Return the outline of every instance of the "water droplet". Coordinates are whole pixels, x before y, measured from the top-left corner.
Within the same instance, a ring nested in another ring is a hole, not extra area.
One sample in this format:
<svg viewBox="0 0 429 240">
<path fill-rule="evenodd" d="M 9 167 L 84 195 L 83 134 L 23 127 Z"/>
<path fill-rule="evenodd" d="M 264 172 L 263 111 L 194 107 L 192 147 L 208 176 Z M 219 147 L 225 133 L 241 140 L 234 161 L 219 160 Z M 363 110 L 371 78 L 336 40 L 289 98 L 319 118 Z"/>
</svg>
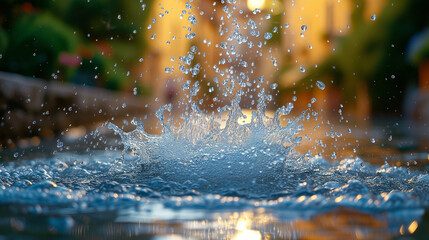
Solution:
<svg viewBox="0 0 429 240">
<path fill-rule="evenodd" d="M 20 155 L 18 154 L 20 153 L 16 152 L 12 155 L 16 158 Z"/>
<path fill-rule="evenodd" d="M 197 35 L 194 33 L 188 33 L 190 34 L 186 34 L 185 37 L 190 40 L 192 39 Z"/>
<path fill-rule="evenodd" d="M 325 88 L 325 84 L 323 82 L 319 81 L 317 81 L 316 84 L 319 88 L 319 89 L 324 90 Z"/>
<path fill-rule="evenodd" d="M 278 86 L 278 84 L 277 83 L 273 83 L 272 85 L 271 83 L 271 89 L 275 90 Z"/>
<path fill-rule="evenodd" d="M 62 142 L 58 140 L 57 143 L 57 148 L 62 148 L 63 146 L 63 142 Z"/>
<path fill-rule="evenodd" d="M 306 25 L 303 25 L 302 24 L 301 29 L 304 33 L 307 29 L 307 26 Z"/>
<path fill-rule="evenodd" d="M 139 62 L 143 62 L 144 60 L 145 59 L 141 58 L 140 57 Z"/>
<path fill-rule="evenodd" d="M 371 143 L 375 143 L 376 142 L 375 138 L 371 138 Z"/>
<path fill-rule="evenodd" d="M 230 12 L 229 11 L 229 9 L 227 5 L 226 5 L 221 9 L 226 13 Z"/>
<path fill-rule="evenodd" d="M 122 108 L 124 108 L 128 105 L 125 103 L 124 103 L 122 104 Z"/>
<path fill-rule="evenodd" d="M 272 63 L 273 61 L 273 66 L 277 67 L 278 65 L 277 61 L 278 60 L 274 59 L 273 59 Z"/>
<path fill-rule="evenodd" d="M 182 88 L 183 91 L 190 89 L 190 85 L 186 83 L 182 84 L 181 88 Z"/>
<path fill-rule="evenodd" d="M 197 19 L 196 19 L 195 15 L 192 15 L 188 17 L 188 21 L 193 25 L 195 25 L 197 23 Z"/>
<path fill-rule="evenodd" d="M 374 15 L 371 15 L 371 21 L 375 21 L 377 17 L 376 14 L 372 14 Z"/>
<path fill-rule="evenodd" d="M 138 91 L 137 92 L 137 87 L 134 87 L 133 90 L 133 94 L 136 95 L 137 95 Z"/>
<path fill-rule="evenodd" d="M 117 17 L 118 20 L 121 20 L 121 16 L 120 13 Z"/>
<path fill-rule="evenodd" d="M 306 69 L 304 67 L 300 65 L 300 72 L 304 72 L 302 73 L 306 72 Z"/>
<path fill-rule="evenodd" d="M 311 101 L 312 104 L 316 102 L 316 98 L 312 98 Z"/>
<path fill-rule="evenodd" d="M 284 26 L 285 28 L 289 28 L 289 23 L 286 23 Z"/>
<path fill-rule="evenodd" d="M 264 38 L 267 40 L 271 39 L 272 37 L 272 33 L 268 32 L 264 34 Z"/>
<path fill-rule="evenodd" d="M 154 40 L 156 36 L 156 34 L 152 34 L 151 39 Z"/>
<path fill-rule="evenodd" d="M 271 16 L 272 15 L 268 14 L 265 16 L 265 20 L 266 18 L 267 20 L 271 18 Z"/>
</svg>

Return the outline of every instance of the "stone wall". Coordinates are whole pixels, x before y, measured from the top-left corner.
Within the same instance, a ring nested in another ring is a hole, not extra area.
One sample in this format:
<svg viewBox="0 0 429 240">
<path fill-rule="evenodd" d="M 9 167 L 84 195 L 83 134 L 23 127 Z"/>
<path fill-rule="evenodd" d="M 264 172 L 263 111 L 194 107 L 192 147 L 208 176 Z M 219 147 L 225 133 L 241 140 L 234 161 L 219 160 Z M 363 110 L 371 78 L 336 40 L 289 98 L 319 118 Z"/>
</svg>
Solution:
<svg viewBox="0 0 429 240">
<path fill-rule="evenodd" d="M 37 136 L 43 138 L 50 138 L 70 127 L 83 126 L 92 126 L 97 123 L 115 118 L 119 118 L 129 116 L 141 115 L 145 110 L 144 106 L 146 101 L 144 98 L 134 96 L 130 94 L 113 92 L 108 90 L 91 87 L 67 84 L 56 81 L 47 81 L 30 77 L 26 77 L 16 74 L 0 72 L 0 145 L 13 145 L 15 141 L 24 138 Z"/>
</svg>

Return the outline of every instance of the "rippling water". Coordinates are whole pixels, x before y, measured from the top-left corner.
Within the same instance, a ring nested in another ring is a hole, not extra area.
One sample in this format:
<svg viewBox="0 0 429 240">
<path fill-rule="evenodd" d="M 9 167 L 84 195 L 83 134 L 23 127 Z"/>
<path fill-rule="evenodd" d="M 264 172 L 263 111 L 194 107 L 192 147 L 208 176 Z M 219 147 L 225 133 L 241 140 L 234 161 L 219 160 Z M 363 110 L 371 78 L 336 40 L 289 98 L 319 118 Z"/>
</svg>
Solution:
<svg viewBox="0 0 429 240">
<path fill-rule="evenodd" d="M 406 165 L 387 159 L 397 156 L 384 153 L 373 162 L 352 152 L 352 158 L 341 157 L 341 143 L 353 147 L 358 141 L 345 143 L 341 131 L 324 119 L 310 106 L 321 99 L 312 98 L 308 104 L 308 109 L 295 117 L 288 115 L 294 107 L 293 102 L 280 107 L 269 117 L 266 111 L 267 101 L 274 105 L 278 84 L 258 75 L 259 61 L 267 60 L 274 66 L 272 75 L 279 73 L 279 68 L 274 53 L 278 49 L 269 47 L 266 43 L 280 32 L 277 26 L 267 32 L 265 20 L 272 18 L 268 12 L 263 18 L 260 8 L 245 14 L 235 5 L 238 1 L 228 0 L 219 11 L 226 13 L 215 20 L 219 26 L 220 42 L 212 44 L 218 47 L 213 65 L 198 63 L 193 59 L 207 54 L 193 45 L 184 56 L 178 57 L 176 74 L 173 67 L 165 67 L 165 74 L 172 74 L 167 84 L 172 90 L 180 84 L 186 99 L 179 99 L 178 105 L 186 110 L 179 123 L 165 119 L 164 113 L 172 110 L 172 103 L 162 106 L 156 114 L 163 133 L 156 135 L 147 133 L 142 121 L 132 120 L 136 130 L 128 132 L 112 123 L 107 123 L 100 128 L 120 135 L 119 148 L 111 136 L 92 134 L 107 143 L 107 149 L 88 151 L 80 155 L 77 151 L 58 151 L 53 156 L 30 159 L 23 157 L 0 164 L 0 236 L 15 238 L 118 238 L 136 237 L 154 239 L 304 239 L 334 238 L 341 239 L 380 239 L 402 236 L 428 238 L 429 178 L 427 167 Z M 180 17 L 188 12 L 188 34 L 178 37 L 190 40 L 196 37 L 196 28 L 191 31 L 198 18 L 190 12 L 193 7 L 188 1 Z M 320 133 L 325 134 L 338 146 L 329 159 L 319 151 L 307 152 L 319 148 L 326 149 L 326 141 L 318 140 Z M 206 101 L 221 105 L 229 98 L 234 98 L 230 104 L 217 109 L 216 114 L 200 110 L 197 106 Z M 324 91 L 328 86 L 320 80 L 314 79 L 316 91 Z M 304 128 L 302 123 L 311 119 L 318 121 L 319 127 Z M 206 83 L 209 93 L 218 92 L 219 97 L 198 91 Z M 240 107 L 242 97 L 249 107 L 257 109 L 243 111 Z M 428 160 L 428 153 L 414 152 L 423 159 Z M 338 112 L 340 121 L 347 122 L 342 115 L 342 105 Z M 311 138 L 314 142 L 303 147 L 303 142 Z M 318 130 L 321 125 L 331 127 L 326 131 Z M 298 73 L 306 73 L 305 67 L 300 65 Z M 300 37 L 307 29 L 307 25 L 302 25 Z M 58 140 L 57 148 L 64 149 L 64 144 Z M 99 141 L 93 140 L 89 145 L 97 145 Z M 298 101 L 294 93 L 291 101 Z M 205 99 L 198 99 L 198 95 L 204 95 Z M 204 39 L 208 48 L 211 43 Z M 313 131 L 313 135 L 302 131 Z M 137 94 L 137 86 L 132 91 Z"/>
<path fill-rule="evenodd" d="M 173 232 L 188 238 L 215 238 L 260 239 L 266 236 L 274 238 L 299 238 L 316 234 L 313 228 L 319 229 L 322 235 L 338 237 L 338 231 L 344 231 L 346 236 L 366 233 L 368 237 L 414 233 L 429 204 L 429 177 L 428 172 L 393 166 L 386 162 L 382 165 L 372 165 L 357 157 L 330 162 L 318 155 L 300 154 L 293 149 L 302 139 L 297 135 L 302 129 L 302 116 L 286 121 L 285 127 L 280 122 L 280 117 L 289 113 L 292 107 L 279 109 L 272 118 L 265 116 L 265 101 L 260 102 L 250 121 L 239 124 L 244 119 L 238 98 L 231 104 L 227 122 L 222 128 L 218 117 L 206 115 L 194 107 L 192 113 L 181 125 L 175 127 L 163 121 L 163 107 L 157 114 L 164 128 L 163 133 L 157 136 L 146 133 L 141 122 L 134 121 L 137 130 L 126 133 L 111 123 L 107 125 L 121 136 L 121 142 L 125 150 L 95 151 L 85 154 L 66 152 L 57 153 L 54 157 L 3 163 L 0 167 L 0 201 L 4 214 L 0 227 L 19 233 L 57 234 L 77 237 L 100 236 L 122 237 L 128 235 L 173 237 Z M 334 224 L 323 225 L 324 220 L 354 221 L 339 227 Z"/>
</svg>

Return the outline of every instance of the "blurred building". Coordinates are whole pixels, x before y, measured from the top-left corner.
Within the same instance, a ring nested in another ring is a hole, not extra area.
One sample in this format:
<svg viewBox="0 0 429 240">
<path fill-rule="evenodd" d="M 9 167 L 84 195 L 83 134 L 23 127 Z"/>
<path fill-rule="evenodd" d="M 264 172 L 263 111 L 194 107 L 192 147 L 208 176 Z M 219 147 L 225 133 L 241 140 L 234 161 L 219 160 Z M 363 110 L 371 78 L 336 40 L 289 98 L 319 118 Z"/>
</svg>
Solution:
<svg viewBox="0 0 429 240">
<path fill-rule="evenodd" d="M 321 62 L 335 50 L 335 43 L 337 38 L 346 35 L 352 27 L 352 13 L 357 8 L 363 8 L 364 16 L 370 21 L 372 15 L 377 15 L 386 4 L 386 0 L 362 0 L 358 1 L 348 0 L 302 0 L 298 1 L 290 0 L 250 0 L 236 3 L 238 9 L 232 14 L 243 27 L 250 17 L 259 23 L 258 30 L 262 33 L 272 31 L 273 26 L 278 28 L 280 41 L 270 41 L 259 51 L 256 47 L 252 49 L 248 48 L 247 44 L 236 44 L 236 52 L 244 55 L 243 59 L 253 64 L 254 69 L 245 73 L 251 80 L 263 75 L 268 82 L 277 77 L 279 66 L 291 65 L 289 69 L 281 74 L 279 83 L 281 87 L 287 87 L 302 79 L 305 74 L 300 67 L 311 68 Z M 227 38 L 235 27 L 231 25 L 232 19 L 227 19 L 227 13 L 223 11 L 224 1 L 194 1 L 188 5 L 186 0 L 157 0 L 153 5 L 147 26 L 144 26 L 149 44 L 149 48 L 136 72 L 140 75 L 141 81 L 153 89 L 153 95 L 159 98 L 160 103 L 165 103 L 184 98 L 187 93 L 180 90 L 182 84 L 187 83 L 193 84 L 198 81 L 202 89 L 199 94 L 208 94 L 209 82 L 215 77 L 219 77 L 219 72 L 214 69 L 224 57 L 224 51 L 218 47 L 221 42 L 227 42 Z M 200 73 L 193 77 L 179 70 L 181 56 L 186 56 L 192 45 L 198 48 L 190 67 L 197 63 L 201 64 Z M 249 36 L 249 41 L 257 42 L 263 40 L 261 36 L 257 38 L 250 36 L 249 29 L 241 29 L 240 32 Z M 193 25 L 189 20 L 189 16 L 195 16 L 197 23 Z M 271 20 L 260 20 L 267 14 L 271 14 Z M 365 86 L 362 86 L 362 100 L 366 97 Z M 256 7 L 263 10 L 257 14 L 251 13 Z M 264 57 L 256 59 L 259 52 L 264 52 Z M 195 37 L 188 39 L 184 36 L 195 33 Z M 205 97 L 207 105 L 211 103 L 209 97 Z M 229 33 L 221 34 L 225 29 L 229 29 Z M 368 103 L 360 103 L 364 108 Z M 228 62 L 223 67 L 228 69 Z M 244 70 L 235 68 L 238 72 Z M 220 93 L 213 93 L 220 97 Z M 237 13 L 242 10 L 242 14 Z M 224 78 L 228 77 L 226 73 Z M 318 96 L 322 98 L 327 96 Z"/>
<path fill-rule="evenodd" d="M 151 9 L 152 13 L 147 28 L 146 36 L 149 40 L 149 49 L 138 69 L 136 69 L 136 74 L 142 73 L 140 77 L 142 82 L 153 87 L 153 96 L 157 96 L 160 104 L 187 99 L 188 92 L 180 90 L 183 84 L 190 85 L 190 89 L 197 80 L 200 86 L 199 97 L 205 99 L 205 106 L 210 108 L 220 105 L 225 105 L 221 101 L 229 98 L 222 95 L 223 90 L 216 87 L 213 80 L 218 76 L 221 86 L 223 80 L 233 77 L 229 70 L 233 65 L 236 72 L 246 71 L 243 66 L 238 65 L 236 60 L 229 62 L 225 60 L 230 55 L 241 55 L 241 59 L 253 64 L 256 71 L 247 71 L 245 75 L 251 78 L 256 78 L 267 72 L 274 72 L 274 68 L 271 63 L 267 65 L 264 61 L 254 61 L 258 49 L 249 49 L 247 44 L 229 44 L 227 48 L 220 46 L 222 42 L 230 43 L 227 39 L 232 33 L 235 28 L 231 19 L 223 9 L 226 4 L 222 1 L 194 1 L 190 6 L 186 0 L 157 0 Z M 252 11 L 247 6 L 246 2 L 239 2 L 233 16 L 243 27 L 249 19 L 245 16 L 252 15 Z M 199 73 L 194 75 L 185 73 L 179 68 L 183 65 L 185 69 L 195 67 L 199 63 Z M 254 40 L 254 45 L 257 45 L 256 38 L 249 35 L 250 29 L 240 31 L 245 36 L 249 36 L 250 41 Z M 191 52 L 192 60 L 190 65 L 186 65 L 181 57 L 185 57 Z M 260 28 L 262 34 L 266 26 L 265 22 Z M 262 18 L 264 13 L 259 13 L 258 18 Z M 195 47 L 196 51 L 192 52 L 191 47 Z M 238 14 L 239 9 L 244 14 Z M 217 97 L 217 102 L 212 100 Z M 282 55 L 279 51 L 276 55 Z M 192 23 L 194 17 L 196 22 Z M 214 90 L 209 89 L 214 86 Z"/>
<path fill-rule="evenodd" d="M 283 25 L 289 26 L 284 32 L 284 37 L 282 42 L 282 46 L 289 54 L 289 61 L 298 63 L 299 65 L 308 66 L 317 64 L 324 60 L 328 55 L 335 51 L 335 40 L 339 37 L 346 35 L 352 26 L 352 13 L 355 8 L 363 7 L 352 0 L 320 0 L 316 1 L 312 0 L 302 0 L 298 1 L 290 0 L 286 0 L 284 8 Z M 370 21 L 372 15 L 376 15 L 382 10 L 385 5 L 386 0 L 364 0 L 364 16 Z M 299 68 L 296 68 L 288 74 L 282 77 L 282 83 L 287 85 L 302 78 L 301 73 L 298 77 Z"/>
<path fill-rule="evenodd" d="M 363 17 L 369 21 L 380 13 L 386 4 L 386 0 L 363 0 L 359 1 L 347 0 L 302 0 L 298 1 L 290 0 L 284 1 L 284 14 L 282 20 L 283 26 L 288 26 L 284 30 L 284 37 L 281 45 L 283 52 L 288 54 L 283 64 L 291 66 L 285 71 L 281 73 L 279 85 L 284 88 L 292 87 L 305 77 L 309 69 L 315 68 L 336 50 L 336 43 L 337 39 L 348 34 L 353 27 L 353 14 L 356 9 L 362 8 Z M 333 109 L 338 108 L 340 103 L 344 102 L 341 96 L 342 94 L 340 89 L 328 89 L 319 92 L 314 85 L 313 91 L 307 90 L 298 97 L 302 100 L 297 102 L 297 105 L 302 105 L 301 108 L 306 108 L 311 98 L 315 97 L 321 100 L 327 100 L 326 102 L 318 101 L 315 106 L 321 108 Z M 363 116 L 367 116 L 370 111 L 370 106 L 368 90 L 366 85 L 360 85 L 355 108 L 355 112 L 359 113 Z M 317 79 L 324 82 L 329 83 L 332 79 Z"/>
</svg>

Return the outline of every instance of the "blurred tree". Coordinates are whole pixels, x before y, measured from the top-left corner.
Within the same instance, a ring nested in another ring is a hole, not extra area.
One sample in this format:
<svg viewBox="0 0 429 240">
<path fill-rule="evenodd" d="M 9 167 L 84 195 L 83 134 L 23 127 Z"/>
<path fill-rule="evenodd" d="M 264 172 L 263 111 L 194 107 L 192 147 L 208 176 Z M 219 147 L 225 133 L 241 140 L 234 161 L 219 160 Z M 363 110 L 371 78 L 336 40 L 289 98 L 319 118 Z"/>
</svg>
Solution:
<svg viewBox="0 0 429 240">
<path fill-rule="evenodd" d="M 374 113 L 386 112 L 397 113 L 401 110 L 404 91 L 408 85 L 417 83 L 417 69 L 409 64 L 405 56 L 408 41 L 415 34 L 429 25 L 429 14 L 422 9 L 429 9 L 429 0 L 417 0 L 401 1 L 389 0 L 382 12 L 374 20 L 364 19 L 364 0 L 357 0 L 357 7 L 352 15 L 352 29 L 349 35 L 337 40 L 336 51 L 317 68 L 312 70 L 306 78 L 301 81 L 300 87 L 308 87 L 309 83 L 318 79 L 325 79 L 330 77 L 341 90 L 348 101 L 354 101 L 359 83 L 365 82 L 368 86 L 372 101 L 372 109 Z"/>
<path fill-rule="evenodd" d="M 58 60 L 57 60 L 61 52 L 74 52 L 80 41 L 71 28 L 59 21 L 49 13 L 41 14 L 23 14 L 18 18 L 9 31 L 9 38 L 14 40 L 9 42 L 8 46 L 4 53 L 3 59 L 0 62 L 0 70 L 16 72 L 26 75 L 40 77 L 47 79 L 54 73 L 61 69 Z"/>
<path fill-rule="evenodd" d="M 52 14 L 56 16 L 55 12 L 58 13 L 58 6 L 62 6 L 65 1 L 59 1 L 59 4 L 57 1 L 45 0 L 2 0 L 0 3 L 0 19 L 1 27 L 6 28 L 4 29 L 9 29 L 20 16 L 23 13 L 40 13 L 44 10 L 48 10 Z"/>
<path fill-rule="evenodd" d="M 149 9 L 152 1 L 82 0 L 63 0 L 59 1 L 45 0 L 2 0 L 0 4 L 0 49 L 2 56 L 0 60 L 0 70 L 15 72 L 27 75 L 48 79 L 54 76 L 63 80 L 83 84 L 107 87 L 111 89 L 122 89 L 128 76 L 125 69 L 131 69 L 138 61 L 145 48 L 143 25 L 149 15 Z M 6 48 L 7 39 L 14 39 Z M 95 69 L 90 69 L 91 65 Z"/>
<path fill-rule="evenodd" d="M 123 90 L 123 80 L 126 76 L 125 70 L 121 66 L 116 66 L 110 59 L 103 57 L 100 53 L 96 53 L 89 58 L 83 57 L 79 68 L 75 71 L 71 77 L 71 81 L 78 84 L 90 86 L 95 86 L 104 87 L 108 89 L 115 90 Z"/>
<path fill-rule="evenodd" d="M 121 51 L 115 51 L 115 59 L 120 60 L 126 64 L 135 64 L 140 54 L 145 50 L 146 44 L 143 32 L 144 24 L 149 16 L 149 9 L 153 1 L 127 1 L 105 0 L 92 0 L 89 2 L 86 0 L 68 0 L 68 4 L 65 8 L 64 17 L 63 19 L 77 29 L 90 40 L 95 41 L 108 41 L 116 49 Z"/>
<path fill-rule="evenodd" d="M 7 33 L 2 29 L 0 27 L 0 54 L 2 54 L 2 56 L 5 51 L 7 47 L 9 41 Z"/>
</svg>

